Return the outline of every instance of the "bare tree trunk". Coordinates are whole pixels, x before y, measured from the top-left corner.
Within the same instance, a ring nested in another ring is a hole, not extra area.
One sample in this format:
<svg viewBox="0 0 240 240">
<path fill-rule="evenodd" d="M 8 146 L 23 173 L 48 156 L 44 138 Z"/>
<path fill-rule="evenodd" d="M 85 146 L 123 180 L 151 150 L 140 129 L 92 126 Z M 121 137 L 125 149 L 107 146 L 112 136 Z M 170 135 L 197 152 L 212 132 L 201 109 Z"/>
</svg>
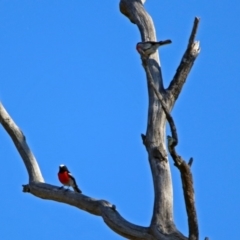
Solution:
<svg viewBox="0 0 240 240">
<path fill-rule="evenodd" d="M 148 158 L 151 169 L 153 180 L 155 197 L 151 222 L 149 227 L 144 227 L 135 225 L 125 220 L 117 211 L 116 206 L 104 200 L 97 200 L 79 193 L 73 192 L 64 192 L 55 186 L 45 183 L 35 157 L 28 146 L 25 137 L 20 129 L 14 122 L 0 102 L 0 122 L 12 139 L 24 162 L 29 175 L 29 183 L 23 186 L 23 192 L 28 192 L 40 198 L 62 202 L 74 206 L 97 216 L 101 216 L 107 225 L 114 231 L 120 235 L 128 239 L 147 240 L 184 240 L 188 239 L 193 240 L 198 240 L 198 225 L 194 199 L 194 194 L 193 181 L 190 168 L 192 160 L 187 164 L 177 153 L 175 148 L 178 142 L 177 133 L 174 121 L 170 115 L 170 111 L 178 97 L 194 62 L 200 52 L 199 43 L 194 41 L 199 21 L 196 17 L 186 52 L 184 54 L 176 73 L 168 88 L 163 88 L 163 83 L 159 58 L 157 51 L 148 58 L 142 56 L 142 63 L 145 70 L 148 86 L 149 100 L 147 130 L 145 135 L 142 133 L 142 139 L 148 153 Z M 172 182 L 165 141 L 166 135 L 166 124 L 167 120 L 170 125 L 172 136 L 168 137 L 168 149 L 174 161 L 175 165 L 180 171 L 188 217 L 189 233 L 188 237 L 184 236 L 175 226 L 173 216 L 173 205 Z M 137 25 L 141 34 L 142 42 L 151 41 L 156 41 L 155 29 L 152 19 L 145 10 L 143 6 L 144 0 L 120 0 L 120 11 L 129 18 L 131 22 Z"/>
<path fill-rule="evenodd" d="M 196 212 L 194 202 L 194 194 L 192 176 L 190 171 L 190 167 L 185 167 L 185 171 L 181 171 L 182 166 L 188 166 L 183 160 L 177 165 L 178 161 L 175 159 L 179 157 L 176 153 L 175 147 L 178 143 L 176 128 L 172 118 L 169 112 L 172 108 L 180 92 L 188 74 L 194 62 L 200 51 L 199 42 L 194 42 L 199 19 L 196 17 L 187 49 L 172 81 L 167 89 L 164 89 L 159 60 L 157 52 L 151 55 L 149 59 L 142 57 L 143 66 L 145 70 L 148 83 L 149 100 L 148 115 L 148 123 L 146 136 L 142 134 L 143 142 L 147 149 L 153 178 L 155 195 L 154 203 L 154 207 L 150 230 L 153 235 L 159 239 L 163 239 L 163 235 L 174 235 L 174 238 L 167 239 L 186 239 L 176 228 L 173 219 L 173 209 L 172 184 L 170 171 L 165 144 L 165 131 L 166 119 L 170 123 L 174 145 L 169 144 L 169 150 L 174 160 L 181 173 L 188 216 L 189 218 L 189 239 L 198 239 L 198 228 Z M 120 5 L 120 10 L 124 15 L 128 17 L 130 21 L 138 26 L 142 37 L 142 42 L 151 41 L 156 41 L 155 31 L 152 19 L 147 13 L 142 4 L 146 1 L 137 0 L 121 0 Z M 188 187 L 186 189 L 186 183 Z"/>
</svg>

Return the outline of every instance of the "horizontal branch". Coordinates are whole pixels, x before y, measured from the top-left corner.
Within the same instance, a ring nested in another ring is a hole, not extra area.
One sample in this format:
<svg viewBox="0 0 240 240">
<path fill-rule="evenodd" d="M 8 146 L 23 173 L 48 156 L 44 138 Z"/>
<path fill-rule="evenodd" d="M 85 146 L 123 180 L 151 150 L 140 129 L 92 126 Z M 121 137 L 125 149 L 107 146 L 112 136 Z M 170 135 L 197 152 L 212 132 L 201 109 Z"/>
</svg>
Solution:
<svg viewBox="0 0 240 240">
<path fill-rule="evenodd" d="M 106 224 L 114 231 L 124 237 L 129 239 L 144 240 L 148 239 L 153 240 L 152 236 L 148 233 L 150 228 L 135 225 L 125 220 L 117 211 L 115 206 L 104 200 L 97 200 L 81 194 L 70 191 L 66 191 L 55 186 L 48 184 L 44 183 L 44 180 L 37 162 L 33 154 L 27 144 L 26 139 L 19 127 L 15 123 L 0 102 L 0 122 L 9 135 L 13 141 L 25 164 L 29 177 L 29 184 L 23 186 L 23 192 L 28 192 L 40 198 L 45 199 L 51 200 L 64 203 L 71 205 L 95 215 L 101 216 Z"/>
<path fill-rule="evenodd" d="M 67 191 L 63 189 L 59 189 L 59 187 L 44 183 L 32 182 L 23 186 L 23 191 L 28 192 L 42 199 L 51 200 L 59 202 L 68 204 L 75 207 L 88 212 L 97 216 L 101 216 L 106 224 L 114 231 L 124 237 L 130 239 L 153 239 L 148 233 L 148 228 L 135 225 L 127 221 L 120 215 L 116 209 L 116 206 L 112 204 L 105 200 L 97 200 L 93 198 L 71 191 Z"/>
<path fill-rule="evenodd" d="M 200 43 L 199 41 L 195 41 L 195 38 L 197 31 L 200 18 L 195 17 L 195 18 L 191 34 L 189 38 L 189 40 L 187 48 L 177 69 L 176 73 L 173 78 L 167 90 L 173 97 L 173 101 L 172 106 L 174 102 L 175 102 L 179 95 L 188 75 L 193 65 L 195 60 L 200 52 Z"/>
</svg>

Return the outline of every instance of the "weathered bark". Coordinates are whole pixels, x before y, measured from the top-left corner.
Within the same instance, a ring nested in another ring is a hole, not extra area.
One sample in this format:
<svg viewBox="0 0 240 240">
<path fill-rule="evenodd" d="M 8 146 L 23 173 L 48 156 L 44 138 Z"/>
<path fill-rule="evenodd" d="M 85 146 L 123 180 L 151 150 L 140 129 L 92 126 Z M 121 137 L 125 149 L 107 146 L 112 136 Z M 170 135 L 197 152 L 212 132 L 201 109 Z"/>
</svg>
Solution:
<svg viewBox="0 0 240 240">
<path fill-rule="evenodd" d="M 142 134 L 143 142 L 149 154 L 149 161 L 153 178 L 155 195 L 153 215 L 150 227 L 153 235 L 161 238 L 161 234 L 165 234 L 171 239 L 170 235 L 174 233 L 177 234 L 179 239 L 185 239 L 176 228 L 173 221 L 172 204 L 172 184 L 165 146 L 165 124 L 167 119 L 171 128 L 174 141 L 173 150 L 178 143 L 177 131 L 173 120 L 169 112 L 172 108 L 179 95 L 194 62 L 200 51 L 199 42 L 195 42 L 195 37 L 199 21 L 199 19 L 195 18 L 193 29 L 189 40 L 189 44 L 175 75 L 168 88 L 164 90 L 161 74 L 161 70 L 157 53 L 151 55 L 148 60 L 142 55 L 142 64 L 146 72 L 147 77 L 149 98 L 148 119 L 148 123 L 146 136 Z M 152 20 L 143 7 L 143 2 L 139 0 L 121 0 L 120 5 L 120 9 L 123 14 L 128 17 L 130 21 L 138 26 L 142 38 L 142 42 L 149 41 L 156 41 L 155 32 Z M 194 240 L 198 239 L 198 226 L 194 198 L 193 182 L 190 168 L 182 159 L 181 164 L 177 165 L 181 173 L 182 180 L 187 212 L 189 221 L 189 239 Z"/>
<path fill-rule="evenodd" d="M 36 160 L 33 154 L 30 149 L 26 143 L 26 139 L 24 135 L 20 129 L 14 122 L 10 116 L 8 114 L 0 102 L 0 122 L 3 126 L 12 139 L 17 149 L 23 160 L 28 172 L 29 178 L 29 182 L 44 182 L 40 169 Z"/>
<path fill-rule="evenodd" d="M 149 161 L 152 172 L 155 196 L 153 214 L 151 224 L 151 228 L 152 232 L 161 232 L 161 234 L 169 234 L 176 231 L 176 229 L 173 220 L 173 202 L 172 183 L 169 165 L 167 158 L 167 154 L 164 142 L 165 142 L 165 127 L 166 119 L 160 103 L 158 99 L 149 85 L 148 87 L 149 99 L 148 120 L 146 136 L 144 138 L 144 142 L 149 155 Z M 134 1 L 122 0 L 120 3 L 120 9 L 133 23 L 137 24 L 141 34 L 142 41 L 156 41 L 155 31 L 152 19 L 147 13 L 144 8 L 141 1 Z M 152 76 L 155 85 L 159 92 L 164 96 L 166 92 L 164 91 L 159 58 L 157 52 L 148 59 L 148 66 Z M 146 78 L 149 78 L 148 73 Z"/>
<path fill-rule="evenodd" d="M 173 78 L 173 79 L 170 84 L 166 91 L 167 91 L 168 95 L 168 101 L 170 101 L 170 107 L 172 107 L 177 99 L 185 82 L 188 75 L 193 65 L 195 60 L 200 52 L 200 43 L 199 41 L 195 41 L 196 31 L 197 33 L 198 26 L 200 19 L 196 17 L 194 21 L 192 32 L 190 36 L 187 48 L 183 56 L 179 66 L 177 69 L 176 73 Z"/>
<path fill-rule="evenodd" d="M 142 58 L 142 63 L 146 73 L 149 97 L 148 118 L 146 134 L 142 134 L 142 139 L 148 153 L 148 158 L 152 174 L 155 195 L 152 218 L 149 227 L 137 226 L 123 219 L 116 209 L 116 206 L 104 200 L 97 200 L 79 193 L 61 190 L 56 186 L 50 185 L 45 183 L 37 162 L 33 154 L 27 144 L 26 139 L 19 127 L 14 122 L 0 102 L 0 122 L 12 139 L 25 164 L 29 177 L 29 183 L 23 186 L 23 192 L 28 192 L 40 198 L 65 203 L 88 212 L 97 216 L 101 216 L 105 222 L 113 231 L 126 238 L 140 240 L 198 240 L 198 225 L 194 199 L 194 192 L 192 176 L 190 169 L 191 164 L 187 165 L 183 159 L 177 154 L 175 148 L 178 142 L 177 131 L 173 119 L 169 113 L 178 97 L 194 62 L 200 52 L 199 43 L 195 41 L 195 37 L 199 20 L 200 19 L 196 18 L 188 46 L 175 75 L 168 88 L 164 89 L 159 58 L 158 53 L 152 54 L 148 59 Z M 170 125 L 172 136 L 168 138 L 168 148 L 177 168 L 180 170 L 188 218 L 189 230 L 189 234 L 187 238 L 175 227 L 173 216 L 173 203 L 172 182 L 165 141 L 166 121 L 168 121 Z M 142 41 L 156 41 L 155 29 L 152 19 L 145 10 L 143 6 L 144 0 L 120 0 L 120 11 L 129 18 L 130 21 L 138 26 L 141 35 Z"/>
<path fill-rule="evenodd" d="M 169 124 L 171 129 L 172 137 L 168 136 L 168 148 L 171 155 L 174 161 L 174 165 L 179 169 L 181 176 L 182 183 L 186 208 L 188 217 L 189 233 L 189 240 L 197 240 L 199 236 L 198 223 L 196 210 L 195 205 L 193 179 L 190 168 L 193 162 L 192 158 L 190 159 L 188 164 L 178 155 L 175 148 L 178 143 L 178 137 L 176 127 L 173 119 L 168 110 L 163 98 L 154 85 L 152 78 L 147 65 L 146 59 L 143 59 L 143 65 L 147 73 L 150 77 L 148 80 L 150 85 L 154 91 L 160 102 Z"/>
</svg>

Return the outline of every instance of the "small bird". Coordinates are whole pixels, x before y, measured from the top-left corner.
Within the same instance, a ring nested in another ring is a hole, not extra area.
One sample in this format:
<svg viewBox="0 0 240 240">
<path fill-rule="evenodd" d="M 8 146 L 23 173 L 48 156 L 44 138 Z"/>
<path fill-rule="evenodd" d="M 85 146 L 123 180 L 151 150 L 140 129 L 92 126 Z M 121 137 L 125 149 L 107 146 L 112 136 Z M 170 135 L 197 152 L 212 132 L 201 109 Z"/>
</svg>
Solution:
<svg viewBox="0 0 240 240">
<path fill-rule="evenodd" d="M 154 41 L 141 42 L 137 43 L 136 48 L 137 50 L 140 54 L 146 56 L 144 57 L 149 57 L 149 56 L 157 51 L 158 47 L 160 47 L 160 46 L 172 43 L 172 41 L 170 40 L 164 40 L 166 41 L 152 42 Z"/>
<path fill-rule="evenodd" d="M 59 168 L 58 176 L 59 180 L 64 186 L 68 186 L 69 187 L 71 186 L 75 192 L 82 193 L 82 192 L 78 187 L 74 177 L 72 175 L 68 169 L 65 165 L 60 165 Z M 62 185 L 61 189 L 63 187 Z"/>
</svg>

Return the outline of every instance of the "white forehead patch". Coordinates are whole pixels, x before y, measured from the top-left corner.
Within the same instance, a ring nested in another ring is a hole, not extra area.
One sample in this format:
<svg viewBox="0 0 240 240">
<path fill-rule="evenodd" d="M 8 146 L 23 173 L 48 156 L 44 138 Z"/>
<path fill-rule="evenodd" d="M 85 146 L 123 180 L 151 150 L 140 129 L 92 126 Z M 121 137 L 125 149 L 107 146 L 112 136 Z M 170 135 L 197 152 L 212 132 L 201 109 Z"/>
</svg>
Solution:
<svg viewBox="0 0 240 240">
<path fill-rule="evenodd" d="M 64 167 L 66 165 L 61 164 L 60 167 Z"/>
</svg>

